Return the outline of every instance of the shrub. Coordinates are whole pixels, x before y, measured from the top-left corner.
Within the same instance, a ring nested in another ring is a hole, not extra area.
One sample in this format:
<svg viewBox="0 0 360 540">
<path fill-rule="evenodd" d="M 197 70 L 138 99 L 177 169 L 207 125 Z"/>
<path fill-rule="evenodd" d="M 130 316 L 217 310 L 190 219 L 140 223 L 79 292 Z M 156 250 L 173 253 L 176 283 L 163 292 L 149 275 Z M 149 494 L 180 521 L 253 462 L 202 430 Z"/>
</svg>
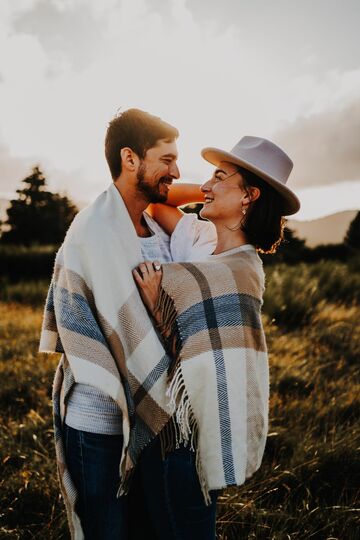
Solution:
<svg viewBox="0 0 360 540">
<path fill-rule="evenodd" d="M 21 280 L 37 279 L 46 278 L 50 279 L 52 273 L 56 251 L 57 247 L 52 245 L 27 247 L 23 246 L 3 245 L 0 244 L 0 276 L 5 277 L 10 281 L 15 282 Z"/>
</svg>

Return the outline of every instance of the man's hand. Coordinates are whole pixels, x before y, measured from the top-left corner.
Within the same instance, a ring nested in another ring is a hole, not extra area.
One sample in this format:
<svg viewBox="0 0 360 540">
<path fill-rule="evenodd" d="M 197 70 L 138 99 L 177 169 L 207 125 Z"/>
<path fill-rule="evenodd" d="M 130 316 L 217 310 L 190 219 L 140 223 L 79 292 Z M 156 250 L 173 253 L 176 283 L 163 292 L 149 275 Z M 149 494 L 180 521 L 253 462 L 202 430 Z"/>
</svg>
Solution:
<svg viewBox="0 0 360 540">
<path fill-rule="evenodd" d="M 133 270 L 134 279 L 138 287 L 140 295 L 144 304 L 152 316 L 154 316 L 155 307 L 158 299 L 160 284 L 161 284 L 162 276 L 161 264 L 157 261 L 152 262 L 146 261 L 140 264 L 137 268 Z"/>
</svg>

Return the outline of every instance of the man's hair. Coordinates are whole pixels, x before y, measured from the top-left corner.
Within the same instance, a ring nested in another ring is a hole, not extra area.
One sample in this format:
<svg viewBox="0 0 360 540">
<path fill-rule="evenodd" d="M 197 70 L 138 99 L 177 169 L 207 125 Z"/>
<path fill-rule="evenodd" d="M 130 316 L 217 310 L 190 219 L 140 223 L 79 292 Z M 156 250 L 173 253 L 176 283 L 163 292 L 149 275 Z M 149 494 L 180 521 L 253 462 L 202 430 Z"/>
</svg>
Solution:
<svg viewBox="0 0 360 540">
<path fill-rule="evenodd" d="M 275 253 L 279 245 L 283 239 L 285 220 L 283 216 L 283 200 L 279 193 L 268 183 L 255 174 L 241 167 L 237 167 L 244 180 L 244 189 L 251 187 L 257 187 L 260 191 L 260 195 L 250 206 L 242 222 L 241 228 L 246 235 L 248 241 L 254 245 L 256 249 L 262 253 Z"/>
<path fill-rule="evenodd" d="M 120 176 L 122 168 L 121 163 L 121 149 L 127 147 L 131 148 L 140 159 L 144 159 L 147 151 L 156 145 L 157 141 L 163 139 L 170 142 L 174 140 L 178 137 L 179 133 L 177 129 L 159 118 L 141 110 L 133 108 L 120 113 L 109 122 L 105 140 L 105 155 L 113 180 L 115 180 Z"/>
</svg>

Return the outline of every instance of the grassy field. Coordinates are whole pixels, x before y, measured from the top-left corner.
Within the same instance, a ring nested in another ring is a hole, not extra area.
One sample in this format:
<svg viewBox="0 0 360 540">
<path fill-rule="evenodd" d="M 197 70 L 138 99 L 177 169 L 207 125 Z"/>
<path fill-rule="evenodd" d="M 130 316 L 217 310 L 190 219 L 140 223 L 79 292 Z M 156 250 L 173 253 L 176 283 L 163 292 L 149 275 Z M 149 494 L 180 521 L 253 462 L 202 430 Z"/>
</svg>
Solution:
<svg viewBox="0 0 360 540">
<path fill-rule="evenodd" d="M 224 493 L 219 502 L 218 522 L 219 540 L 249 539 L 296 540 L 300 539 L 353 540 L 360 538 L 359 486 L 360 482 L 359 432 L 360 392 L 359 364 L 360 352 L 360 262 L 355 260 L 347 264 L 325 262 L 312 265 L 299 264 L 295 267 L 275 266 L 267 269 L 267 292 L 264 307 L 264 320 L 270 353 L 271 373 L 271 408 L 270 429 L 263 466 L 241 489 L 232 489 Z M 1 285 L 0 320 L 0 425 L 1 437 L 0 460 L 0 539 L 68 539 L 63 505 L 58 491 L 53 452 L 50 392 L 56 358 L 36 353 L 47 281 L 13 284 L 3 281 Z"/>
</svg>

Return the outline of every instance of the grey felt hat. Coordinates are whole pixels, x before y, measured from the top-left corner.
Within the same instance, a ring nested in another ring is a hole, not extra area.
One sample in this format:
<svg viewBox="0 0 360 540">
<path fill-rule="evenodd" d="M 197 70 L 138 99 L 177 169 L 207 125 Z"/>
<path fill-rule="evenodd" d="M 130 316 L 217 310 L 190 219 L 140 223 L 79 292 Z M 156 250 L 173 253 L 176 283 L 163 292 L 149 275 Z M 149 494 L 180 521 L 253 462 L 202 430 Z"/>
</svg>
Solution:
<svg viewBox="0 0 360 540">
<path fill-rule="evenodd" d="M 234 147 L 229 153 L 217 148 L 208 147 L 203 149 L 201 153 L 204 159 L 217 166 L 223 161 L 232 163 L 240 166 L 256 174 L 261 178 L 268 183 L 282 196 L 284 204 L 283 209 L 283 215 L 289 215 L 294 214 L 300 209 L 300 202 L 298 198 L 286 185 L 288 178 L 293 167 L 293 163 L 287 154 L 276 145 L 267 139 L 250 136 L 244 136 Z"/>
</svg>

